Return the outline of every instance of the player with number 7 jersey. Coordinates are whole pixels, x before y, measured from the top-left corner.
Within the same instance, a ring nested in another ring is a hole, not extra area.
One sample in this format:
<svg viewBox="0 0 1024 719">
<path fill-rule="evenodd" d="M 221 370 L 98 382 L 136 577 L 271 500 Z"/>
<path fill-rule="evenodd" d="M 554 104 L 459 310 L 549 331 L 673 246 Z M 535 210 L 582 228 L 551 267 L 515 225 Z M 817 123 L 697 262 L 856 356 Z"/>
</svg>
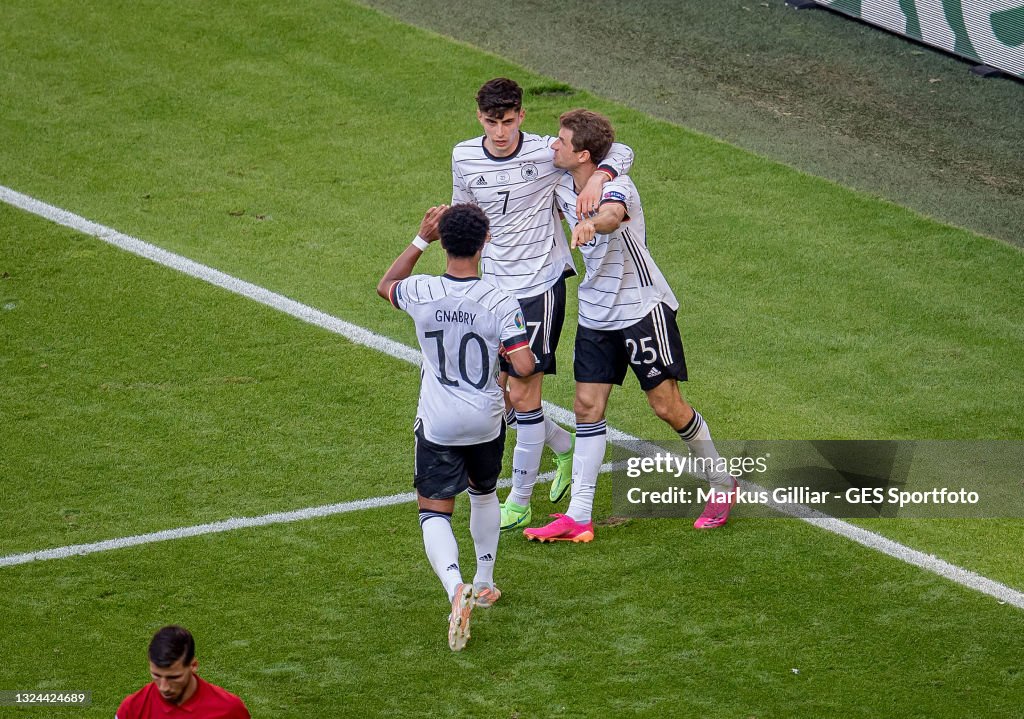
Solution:
<svg viewBox="0 0 1024 719">
<path fill-rule="evenodd" d="M 489 219 L 492 237 L 481 257 L 481 277 L 520 301 L 537 363 L 535 373 L 528 379 L 517 376 L 515 370 L 502 363 L 499 383 L 508 389 L 508 421 L 517 431 L 513 462 L 513 486 L 502 508 L 502 528 L 506 530 L 528 526 L 532 519 L 531 500 L 545 444 L 555 453 L 556 472 L 548 497 L 555 503 L 565 495 L 570 482 L 572 435 L 545 415 L 542 405 L 543 377 L 557 373 L 556 353 L 564 321 L 566 296 L 565 278 L 576 273 L 555 203 L 554 190 L 563 172 L 553 163 L 552 138 L 520 131 L 525 115 L 522 88 L 509 78 L 494 78 L 483 85 L 477 93 L 477 116 L 485 135 L 456 144 L 452 154 L 453 203 L 471 203 L 480 207 Z M 575 212 L 596 209 L 602 184 L 631 168 L 633 153 L 627 146 L 613 144 L 580 194 Z"/>
</svg>

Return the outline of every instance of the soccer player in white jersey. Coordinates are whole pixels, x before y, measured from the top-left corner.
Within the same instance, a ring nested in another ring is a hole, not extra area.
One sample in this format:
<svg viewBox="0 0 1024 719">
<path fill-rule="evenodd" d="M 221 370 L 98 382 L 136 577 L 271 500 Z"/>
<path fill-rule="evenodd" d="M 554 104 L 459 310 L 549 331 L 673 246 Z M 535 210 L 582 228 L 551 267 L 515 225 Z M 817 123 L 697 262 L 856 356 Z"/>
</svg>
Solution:
<svg viewBox="0 0 1024 719">
<path fill-rule="evenodd" d="M 422 220 L 419 234 L 390 267 L 377 286 L 377 293 L 413 318 L 423 358 L 420 395 L 415 424 L 414 486 L 417 492 L 420 523 L 427 557 L 451 600 L 448 641 L 453 652 L 461 650 L 470 636 L 469 623 L 473 606 L 490 607 L 502 595 L 492 580 L 498 545 L 500 512 L 495 486 L 502 466 L 505 436 L 503 396 L 496 378 L 499 351 L 522 377 L 529 376 L 535 365 L 518 301 L 477 276 L 480 255 L 488 236 L 488 219 L 478 206 L 431 207 Z M 456 496 L 468 488 L 470 501 L 470 531 L 478 558 L 473 583 L 464 583 L 460 570 L 458 546 L 450 524 Z M 439 236 L 448 257 L 445 275 L 410 275 L 424 250 Z"/>
<path fill-rule="evenodd" d="M 599 211 L 593 218 L 578 221 L 573 212 L 565 212 L 572 229 L 572 248 L 580 247 L 587 271 L 579 287 L 579 321 L 574 356 L 576 435 L 573 463 L 571 500 L 566 514 L 557 514 L 547 526 L 523 530 L 528 540 L 590 542 L 593 538 L 592 508 L 598 473 L 606 450 L 605 408 L 613 385 L 621 385 L 630 366 L 656 415 L 673 428 L 695 456 L 707 458 L 704 467 L 715 467 L 719 458 L 705 421 L 680 394 L 677 382 L 687 380 L 684 351 L 675 318 L 678 302 L 647 248 L 643 209 L 635 186 L 630 178 L 622 175 L 605 185 Z M 562 208 L 575 208 L 576 193 L 598 169 L 592 158 L 603 157 L 615 135 L 608 119 L 587 110 L 574 110 L 561 115 L 559 136 L 553 144 L 556 165 L 567 170 L 556 192 Z M 712 470 L 705 477 L 716 491 L 694 526 L 713 529 L 726 523 L 735 495 L 736 482 L 728 472 Z"/>
<path fill-rule="evenodd" d="M 528 526 L 532 518 L 530 502 L 545 443 L 556 453 L 556 474 L 548 495 L 553 503 L 563 498 L 571 483 L 572 435 L 544 415 L 541 400 L 544 374 L 556 374 L 556 351 L 564 319 L 566 277 L 576 273 L 554 202 L 554 189 L 563 172 L 553 164 L 552 138 L 519 131 L 524 115 L 521 87 L 511 79 L 497 78 L 483 84 L 477 95 L 478 117 L 485 135 L 457 144 L 452 155 L 453 203 L 473 203 L 484 209 L 490 221 L 492 238 L 483 251 L 481 277 L 521 301 L 532 349 L 539 362 L 535 374 L 525 379 L 503 361 L 498 383 L 509 388 L 508 422 L 518 430 L 513 458 L 513 488 L 501 508 L 502 530 Z M 581 191 L 576 210 L 584 214 L 596 210 L 601 194 L 601 185 L 631 167 L 632 150 L 615 144 Z"/>
</svg>

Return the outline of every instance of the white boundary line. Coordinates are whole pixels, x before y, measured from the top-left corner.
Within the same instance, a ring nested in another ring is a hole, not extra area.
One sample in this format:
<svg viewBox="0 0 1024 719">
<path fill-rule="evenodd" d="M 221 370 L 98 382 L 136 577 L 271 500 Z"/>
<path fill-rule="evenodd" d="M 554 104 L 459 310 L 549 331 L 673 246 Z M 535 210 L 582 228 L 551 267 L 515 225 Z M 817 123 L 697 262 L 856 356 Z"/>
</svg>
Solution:
<svg viewBox="0 0 1024 719">
<path fill-rule="evenodd" d="M 345 337 L 351 341 L 413 364 L 419 364 L 419 351 L 261 287 L 237 278 L 0 185 L 0 201 L 61 225 L 95 237 L 111 245 L 230 291 Z M 235 519 L 85 545 L 77 545 L 0 558 L 0 566 L 9 566 L 37 560 L 57 558 L 197 535 L 308 518 L 412 501 L 410 493 L 250 518 Z M 843 521 L 798 509 L 794 515 L 812 525 L 995 598 L 1024 610 L 1024 593 L 932 555 L 915 550 L 878 534 Z M 608 428 L 609 441 L 633 447 L 654 445 L 615 429 Z M 545 409 L 552 418 L 564 424 L 574 424 L 574 417 L 569 411 L 546 402 Z"/>
<path fill-rule="evenodd" d="M 287 512 L 273 513 L 252 517 L 232 518 L 216 522 L 124 537 L 92 543 L 72 545 L 0 557 L 0 567 L 19 565 L 37 561 L 66 558 L 154 543 L 274 524 L 288 523 L 352 512 L 416 502 L 415 492 L 409 492 L 301 509 Z M 600 472 L 611 472 L 626 467 L 624 462 L 603 464 Z M 551 471 L 538 475 L 537 480 L 542 482 L 552 478 L 555 472 Z M 511 480 L 506 478 L 498 482 L 499 487 L 511 487 Z"/>
</svg>

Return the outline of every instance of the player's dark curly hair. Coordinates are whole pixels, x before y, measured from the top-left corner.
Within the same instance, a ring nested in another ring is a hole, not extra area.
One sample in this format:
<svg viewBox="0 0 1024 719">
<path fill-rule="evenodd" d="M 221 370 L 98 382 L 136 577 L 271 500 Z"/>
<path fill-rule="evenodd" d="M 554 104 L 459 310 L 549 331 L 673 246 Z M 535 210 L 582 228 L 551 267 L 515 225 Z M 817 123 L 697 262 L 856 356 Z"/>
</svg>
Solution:
<svg viewBox="0 0 1024 719">
<path fill-rule="evenodd" d="M 610 121 L 604 116 L 585 109 L 574 109 L 561 115 L 559 119 L 560 125 L 572 131 L 572 142 L 574 151 L 579 152 L 586 150 L 590 152 L 591 160 L 598 165 L 607 155 L 614 140 L 614 131 Z"/>
<path fill-rule="evenodd" d="M 522 107 L 522 89 L 514 80 L 499 77 L 491 80 L 484 84 L 477 93 L 476 100 L 479 111 L 488 117 L 501 118 L 509 110 L 519 111 Z"/>
<path fill-rule="evenodd" d="M 148 655 L 151 662 L 158 667 L 167 668 L 182 660 L 183 665 L 190 665 L 195 655 L 195 643 L 193 637 L 189 631 L 183 627 L 175 625 L 170 625 L 162 628 L 156 632 L 151 641 L 148 650 Z"/>
<path fill-rule="evenodd" d="M 470 258 L 479 253 L 485 243 L 489 230 L 488 218 L 481 208 L 472 204 L 456 204 L 445 211 L 439 222 L 439 229 L 442 246 L 451 257 Z"/>
</svg>

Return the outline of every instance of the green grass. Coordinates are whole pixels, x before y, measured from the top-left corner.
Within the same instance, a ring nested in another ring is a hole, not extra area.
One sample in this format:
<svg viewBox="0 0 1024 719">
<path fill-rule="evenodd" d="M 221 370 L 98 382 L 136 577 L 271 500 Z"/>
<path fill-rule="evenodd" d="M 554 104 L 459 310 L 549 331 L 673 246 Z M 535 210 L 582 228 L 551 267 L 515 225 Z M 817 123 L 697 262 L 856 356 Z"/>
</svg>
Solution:
<svg viewBox="0 0 1024 719">
<path fill-rule="evenodd" d="M 120 698 L 147 680 L 143 655 L 146 634 L 166 622 L 182 621 L 200 636 L 200 670 L 243 696 L 255 716 L 296 716 L 576 716 L 588 714 L 755 716 L 888 716 L 929 717 L 973 713 L 988 716 L 1018 716 L 1022 679 L 1014 664 L 1024 613 L 814 529 L 790 522 L 750 520 L 713 536 L 684 530 L 674 521 L 634 521 L 602 532 L 599 541 L 587 546 L 540 546 L 516 540 L 502 542 L 501 571 L 508 593 L 492 611 L 479 611 L 468 650 L 453 656 L 445 646 L 444 598 L 423 558 L 412 507 L 395 507 L 298 524 L 199 538 L 8 570 L 0 606 L 5 616 L 18 616 L 18 636 L 4 631 L 5 685 L 93 689 L 93 709 L 52 713 L 61 716 L 108 716 Z"/>
<path fill-rule="evenodd" d="M 12 232 L 0 241 L 13 309 L 3 312 L 0 334 L 3 343 L 4 415 L 8 418 L 0 493 L 11 530 L 0 533 L 0 554 L 90 541 L 225 518 L 225 512 L 259 514 L 410 490 L 410 419 L 416 405 L 418 373 L 414 366 L 357 347 L 326 331 L 303 324 L 279 312 L 127 254 L 93 239 L 0 205 L 0 222 Z"/>
<path fill-rule="evenodd" d="M 451 144 L 477 133 L 470 98 L 488 76 L 513 74 L 530 90 L 527 129 L 551 133 L 561 110 L 584 104 L 606 112 L 640 156 L 634 175 L 644 199 L 653 253 L 683 302 L 680 318 L 693 380 L 685 389 L 720 438 L 1019 438 L 1023 259 L 1017 250 L 791 170 L 347 3 L 105 6 L 17 2 L 4 6 L 0 58 L 0 183 L 412 345 L 411 323 L 372 292 L 379 275 L 411 236 L 423 208 L 449 198 Z M 601 529 L 589 547 L 536 547 L 511 538 L 502 541 L 503 604 L 481 619 L 467 654 L 452 657 L 443 643 L 444 599 L 424 559 L 410 505 L 4 569 L 0 627 L 0 687 L 93 690 L 94 707 L 74 716 L 109 716 L 122 696 L 145 682 L 144 644 L 159 624 L 178 620 L 197 631 L 205 676 L 244 696 L 264 716 L 419 714 L 552 716 L 584 714 L 857 715 L 1019 715 L 1013 639 L 1024 615 L 995 601 L 794 521 L 742 519 L 711 535 L 695 534 L 684 522 L 638 521 Z M 0 462 L 0 553 L 5 554 L 408 490 L 416 368 L 3 205 L 0 215 L 0 409 L 5 431 Z M 1022 588 L 1019 521 L 993 523 L 885 523 L 875 528 Z M 671 439 L 631 382 L 613 396 L 608 423 L 644 438 Z M 571 329 L 567 327 L 561 374 L 546 384 L 551 401 L 571 407 Z M 604 486 L 597 505 L 602 519 L 610 503 Z M 428 256 L 421 269 L 439 271 L 439 257 Z"/>
</svg>

